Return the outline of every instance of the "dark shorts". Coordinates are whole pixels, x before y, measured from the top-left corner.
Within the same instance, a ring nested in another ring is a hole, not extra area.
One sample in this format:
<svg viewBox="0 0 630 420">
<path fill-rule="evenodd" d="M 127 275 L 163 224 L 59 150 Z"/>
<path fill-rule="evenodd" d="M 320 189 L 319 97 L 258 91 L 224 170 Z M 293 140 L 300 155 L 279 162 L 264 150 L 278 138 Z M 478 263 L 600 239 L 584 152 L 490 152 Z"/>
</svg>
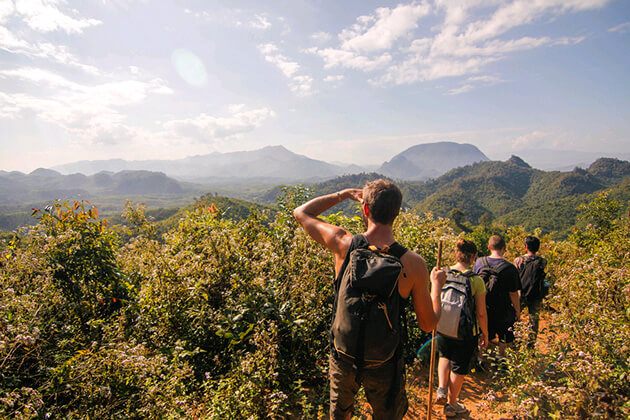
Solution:
<svg viewBox="0 0 630 420">
<path fill-rule="evenodd" d="M 363 370 L 360 381 L 357 381 L 357 368 L 331 354 L 329 361 L 330 395 L 330 419 L 350 419 L 355 397 L 361 385 L 363 385 L 366 397 L 373 410 L 373 420 L 398 420 L 403 418 L 408 408 L 408 402 L 405 389 L 405 381 L 404 362 L 402 358 L 397 363 L 392 360 L 377 368 Z M 387 405 L 390 390 L 393 385 L 396 372 L 399 376 L 397 392 L 392 404 Z"/>
<path fill-rule="evenodd" d="M 502 316 L 494 316 L 488 313 L 488 324 L 489 340 L 493 340 L 497 335 L 499 340 L 502 343 L 512 343 L 514 340 L 513 326 L 515 321 L 514 316 L 510 317 Z"/>
<path fill-rule="evenodd" d="M 461 375 L 467 375 L 469 372 L 469 365 L 478 343 L 478 338 L 473 338 L 469 340 L 459 340 L 451 338 L 438 334 L 438 349 L 440 358 L 447 358 L 450 362 L 450 370 L 454 373 Z"/>
</svg>

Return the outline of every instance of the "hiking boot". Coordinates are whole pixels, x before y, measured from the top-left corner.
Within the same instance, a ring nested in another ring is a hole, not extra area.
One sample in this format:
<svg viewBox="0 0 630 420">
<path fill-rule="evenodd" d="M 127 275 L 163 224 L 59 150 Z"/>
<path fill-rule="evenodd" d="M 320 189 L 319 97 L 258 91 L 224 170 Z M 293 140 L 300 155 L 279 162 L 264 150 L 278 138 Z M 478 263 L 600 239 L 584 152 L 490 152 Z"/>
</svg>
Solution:
<svg viewBox="0 0 630 420">
<path fill-rule="evenodd" d="M 459 414 L 463 414 L 468 412 L 468 411 L 464 405 L 458 402 L 454 405 L 446 404 L 444 408 L 444 415 L 447 417 L 453 417 Z"/>
<path fill-rule="evenodd" d="M 435 403 L 439 405 L 445 405 L 447 402 L 447 393 L 446 389 L 442 388 L 438 388 L 436 394 L 436 396 Z"/>
</svg>

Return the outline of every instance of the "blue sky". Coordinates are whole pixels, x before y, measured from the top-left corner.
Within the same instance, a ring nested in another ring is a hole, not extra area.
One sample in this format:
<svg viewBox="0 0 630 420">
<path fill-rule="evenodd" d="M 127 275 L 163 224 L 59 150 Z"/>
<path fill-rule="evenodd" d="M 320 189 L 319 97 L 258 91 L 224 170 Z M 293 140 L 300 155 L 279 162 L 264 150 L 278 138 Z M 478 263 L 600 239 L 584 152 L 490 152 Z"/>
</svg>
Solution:
<svg viewBox="0 0 630 420">
<path fill-rule="evenodd" d="M 173 159 L 192 155 L 253 149 L 280 144 L 295 152 L 321 160 L 365 164 L 379 164 L 412 145 L 443 140 L 472 143 L 490 157 L 503 159 L 519 150 L 536 148 L 630 153 L 630 53 L 630 2 L 619 0 L 435 0 L 404 2 L 344 1 L 280 1 L 0 0 L 0 169 L 26 171 L 84 159 Z"/>
</svg>

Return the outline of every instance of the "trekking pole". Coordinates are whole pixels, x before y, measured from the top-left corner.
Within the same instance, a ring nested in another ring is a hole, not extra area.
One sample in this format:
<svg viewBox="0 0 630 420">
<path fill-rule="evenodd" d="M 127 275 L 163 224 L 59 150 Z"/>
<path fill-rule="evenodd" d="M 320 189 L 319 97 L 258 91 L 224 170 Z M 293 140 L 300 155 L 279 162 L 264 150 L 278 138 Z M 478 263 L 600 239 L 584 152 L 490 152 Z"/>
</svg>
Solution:
<svg viewBox="0 0 630 420">
<path fill-rule="evenodd" d="M 429 378 L 428 410 L 427 411 L 427 420 L 431 420 L 432 412 L 432 397 L 433 393 L 432 390 L 434 378 L 435 362 L 435 349 L 436 329 L 434 328 L 432 332 L 431 347 L 430 367 Z M 442 242 L 441 238 L 438 242 L 437 264 L 436 265 L 438 269 L 441 267 L 442 246 Z"/>
</svg>

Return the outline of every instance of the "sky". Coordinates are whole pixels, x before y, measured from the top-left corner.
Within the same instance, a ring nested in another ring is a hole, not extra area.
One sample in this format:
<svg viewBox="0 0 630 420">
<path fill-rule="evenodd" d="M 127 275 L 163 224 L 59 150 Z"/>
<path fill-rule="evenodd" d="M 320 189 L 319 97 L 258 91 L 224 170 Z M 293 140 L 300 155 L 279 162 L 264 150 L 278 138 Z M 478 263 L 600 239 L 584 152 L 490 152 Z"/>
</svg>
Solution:
<svg viewBox="0 0 630 420">
<path fill-rule="evenodd" d="M 27 171 L 80 160 L 120 159 L 175 159 L 202 154 L 258 149 L 270 145 L 282 145 L 296 153 L 331 162 L 380 164 L 413 145 L 438 141 L 472 143 L 493 159 L 503 159 L 523 149 L 581 150 L 608 153 L 630 151 L 630 2 L 626 0 L 435 0 L 398 2 L 299 0 L 256 1 L 68 0 L 0 0 L 0 170 Z"/>
</svg>

